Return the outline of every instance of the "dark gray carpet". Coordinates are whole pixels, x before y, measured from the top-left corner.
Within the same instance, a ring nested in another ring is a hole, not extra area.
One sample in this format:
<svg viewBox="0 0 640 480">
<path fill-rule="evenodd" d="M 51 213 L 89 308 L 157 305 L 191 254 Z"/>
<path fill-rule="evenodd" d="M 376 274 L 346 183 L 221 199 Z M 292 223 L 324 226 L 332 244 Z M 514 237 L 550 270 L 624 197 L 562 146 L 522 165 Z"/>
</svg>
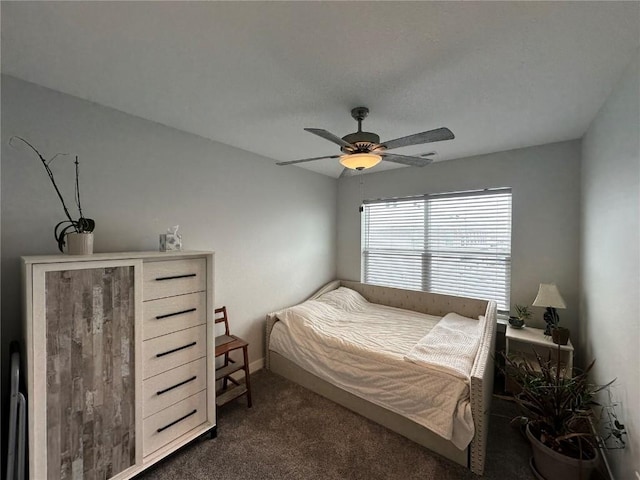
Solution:
<svg viewBox="0 0 640 480">
<path fill-rule="evenodd" d="M 245 480 L 282 479 L 319 480 L 364 479 L 420 479 L 459 480 L 479 478 L 468 470 L 414 443 L 271 372 L 262 370 L 252 375 L 253 407 L 247 410 L 244 397 L 218 409 L 218 437 L 213 440 L 200 440 L 178 452 L 139 478 L 146 480 L 241 479 Z M 493 402 L 487 463 L 483 477 L 490 480 L 535 479 L 529 468 L 530 449 L 528 443 L 509 422 L 516 412 L 512 402 L 494 398 Z"/>
</svg>

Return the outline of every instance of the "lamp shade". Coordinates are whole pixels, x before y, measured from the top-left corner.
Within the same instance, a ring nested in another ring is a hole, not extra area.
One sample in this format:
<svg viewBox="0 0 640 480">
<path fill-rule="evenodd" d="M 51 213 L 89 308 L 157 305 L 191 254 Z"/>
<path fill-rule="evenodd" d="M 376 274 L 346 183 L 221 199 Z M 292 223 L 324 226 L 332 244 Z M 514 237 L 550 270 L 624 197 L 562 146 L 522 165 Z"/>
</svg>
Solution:
<svg viewBox="0 0 640 480">
<path fill-rule="evenodd" d="M 371 153 L 356 153 L 354 154 L 344 155 L 340 157 L 340 163 L 347 168 L 355 170 L 361 170 L 370 168 L 376 165 L 381 161 L 382 157 L 379 155 Z"/>
<path fill-rule="evenodd" d="M 540 284 L 538 293 L 532 304 L 533 306 L 546 307 L 558 308 L 562 309 L 566 308 L 566 305 L 558 290 L 557 286 L 554 284 Z"/>
</svg>

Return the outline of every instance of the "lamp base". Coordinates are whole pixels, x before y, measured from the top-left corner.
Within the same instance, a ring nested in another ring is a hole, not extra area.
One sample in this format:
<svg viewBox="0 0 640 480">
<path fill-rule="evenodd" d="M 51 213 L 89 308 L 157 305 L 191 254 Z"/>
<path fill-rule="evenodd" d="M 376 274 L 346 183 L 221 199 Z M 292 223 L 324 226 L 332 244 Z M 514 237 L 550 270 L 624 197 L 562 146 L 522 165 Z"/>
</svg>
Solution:
<svg viewBox="0 0 640 480">
<path fill-rule="evenodd" d="M 549 336 L 552 334 L 552 330 L 557 324 L 558 326 L 559 318 L 555 308 L 551 307 L 546 307 L 545 312 L 543 315 L 543 318 L 546 324 L 546 327 L 544 333 L 545 336 Z"/>
</svg>

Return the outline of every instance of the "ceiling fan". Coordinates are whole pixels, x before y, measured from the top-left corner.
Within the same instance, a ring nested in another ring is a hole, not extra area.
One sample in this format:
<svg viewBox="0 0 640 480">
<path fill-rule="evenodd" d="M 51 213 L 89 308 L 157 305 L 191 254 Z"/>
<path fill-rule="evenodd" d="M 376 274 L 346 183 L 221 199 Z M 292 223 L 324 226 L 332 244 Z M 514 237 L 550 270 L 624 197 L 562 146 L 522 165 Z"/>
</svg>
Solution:
<svg viewBox="0 0 640 480">
<path fill-rule="evenodd" d="M 421 167 L 430 164 L 433 160 L 425 157 L 435 154 L 432 152 L 418 156 L 410 156 L 393 153 L 386 151 L 402 147 L 454 139 L 454 135 L 449 129 L 444 127 L 399 138 L 381 143 L 378 134 L 362 131 L 362 121 L 369 115 L 369 109 L 365 107 L 357 107 L 351 110 L 351 115 L 358 123 L 358 131 L 347 135 L 341 138 L 323 129 L 305 128 L 304 130 L 319 136 L 340 146 L 342 154 L 309 158 L 297 160 L 278 162 L 277 165 L 289 165 L 323 159 L 331 159 L 340 158 L 340 162 L 345 168 L 339 177 L 349 176 L 358 171 L 373 167 L 383 160 L 405 165 Z"/>
</svg>

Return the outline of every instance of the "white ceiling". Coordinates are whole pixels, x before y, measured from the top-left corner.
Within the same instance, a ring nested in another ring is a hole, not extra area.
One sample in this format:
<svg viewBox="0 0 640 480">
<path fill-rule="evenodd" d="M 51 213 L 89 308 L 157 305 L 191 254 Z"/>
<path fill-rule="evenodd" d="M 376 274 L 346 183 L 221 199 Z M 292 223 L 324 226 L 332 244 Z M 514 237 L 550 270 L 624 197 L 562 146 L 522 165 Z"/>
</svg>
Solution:
<svg viewBox="0 0 640 480">
<path fill-rule="evenodd" d="M 262 155 L 272 162 L 339 153 L 336 145 L 303 131 L 303 127 L 323 128 L 341 136 L 356 130 L 350 109 L 362 105 L 372 110 L 363 127 L 386 140 L 443 126 L 455 132 L 455 140 L 396 150 L 409 155 L 436 150 L 438 161 L 581 137 L 640 44 L 640 2 L 165 2 L 1 2 L 2 72 L 51 88 Z M 342 169 L 334 159 L 304 163 L 305 168 L 336 177 Z M 373 170 L 398 167 L 385 162 Z"/>
</svg>

